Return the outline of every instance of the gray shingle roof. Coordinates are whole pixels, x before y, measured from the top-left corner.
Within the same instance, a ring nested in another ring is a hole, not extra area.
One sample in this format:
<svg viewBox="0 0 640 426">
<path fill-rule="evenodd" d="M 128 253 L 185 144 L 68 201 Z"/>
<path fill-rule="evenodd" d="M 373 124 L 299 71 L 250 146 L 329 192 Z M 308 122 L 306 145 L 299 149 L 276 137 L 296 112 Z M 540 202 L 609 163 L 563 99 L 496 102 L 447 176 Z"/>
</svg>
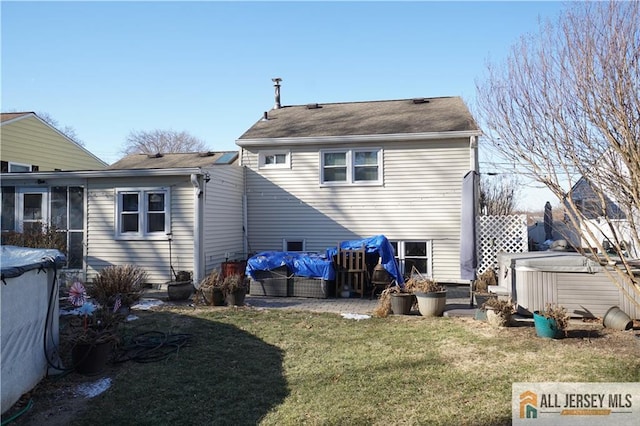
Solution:
<svg viewBox="0 0 640 426">
<path fill-rule="evenodd" d="M 261 119 L 241 136 L 238 141 L 254 139 L 369 135 L 430 133 L 464 131 L 480 131 L 463 100 L 459 97 L 441 97 L 439 98 L 422 98 L 425 102 L 416 102 L 412 99 L 362 102 L 318 104 L 318 108 L 310 108 L 306 105 L 286 106 L 268 111 L 268 120 Z"/>
<path fill-rule="evenodd" d="M 191 153 L 167 153 L 160 156 L 144 154 L 134 154 L 126 156 L 108 167 L 108 170 L 121 169 L 152 169 L 175 168 L 206 167 L 214 165 L 223 155 L 228 153 L 233 154 L 230 160 L 226 160 L 221 164 L 233 164 L 237 162 L 238 153 L 234 151 L 225 152 Z"/>
</svg>

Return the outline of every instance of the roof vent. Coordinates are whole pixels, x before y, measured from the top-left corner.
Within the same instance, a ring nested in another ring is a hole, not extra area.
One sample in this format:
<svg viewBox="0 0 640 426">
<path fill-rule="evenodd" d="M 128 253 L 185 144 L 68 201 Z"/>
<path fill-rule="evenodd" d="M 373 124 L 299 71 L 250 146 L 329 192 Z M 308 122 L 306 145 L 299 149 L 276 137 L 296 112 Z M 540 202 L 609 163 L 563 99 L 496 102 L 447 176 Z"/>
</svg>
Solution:
<svg viewBox="0 0 640 426">
<path fill-rule="evenodd" d="M 159 153 L 151 154 L 147 154 L 147 157 L 152 159 L 155 158 L 162 158 L 163 156 L 163 154 L 162 154 L 158 152 Z"/>
<path fill-rule="evenodd" d="M 198 153 L 198 157 L 209 157 L 215 155 L 215 153 L 210 151 L 206 151 L 208 152 L 202 152 Z"/>
<path fill-rule="evenodd" d="M 306 109 L 316 109 L 323 108 L 318 104 L 316 103 L 306 104 Z"/>
<path fill-rule="evenodd" d="M 268 121 L 269 119 L 268 113 L 266 110 L 263 115 L 262 121 Z"/>
<path fill-rule="evenodd" d="M 274 109 L 280 109 L 281 107 L 280 92 L 280 82 L 283 80 L 280 78 L 272 78 L 273 83 L 274 81 L 275 95 L 275 104 Z"/>
<path fill-rule="evenodd" d="M 424 98 L 416 98 L 412 99 L 413 104 L 419 104 L 428 103 L 429 101 L 428 99 Z"/>
</svg>

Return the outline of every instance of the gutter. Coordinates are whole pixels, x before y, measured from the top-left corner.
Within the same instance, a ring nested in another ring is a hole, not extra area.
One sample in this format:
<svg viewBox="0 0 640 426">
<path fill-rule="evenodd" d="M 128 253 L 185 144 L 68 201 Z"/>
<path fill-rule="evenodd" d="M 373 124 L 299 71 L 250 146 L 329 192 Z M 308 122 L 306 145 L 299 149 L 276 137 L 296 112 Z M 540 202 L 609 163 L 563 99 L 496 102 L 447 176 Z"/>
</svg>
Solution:
<svg viewBox="0 0 640 426">
<path fill-rule="evenodd" d="M 483 133 L 479 130 L 473 130 L 471 131 L 456 131 L 416 133 L 385 134 L 363 135 L 323 136 L 301 137 L 266 138 L 246 139 L 237 139 L 236 144 L 241 147 L 291 145 L 322 145 L 373 142 L 372 143 L 400 141 L 436 140 L 460 138 L 468 138 L 481 135 Z"/>
<path fill-rule="evenodd" d="M 34 179 L 71 179 L 108 178 L 131 177 L 154 177 L 184 175 L 187 176 L 193 174 L 202 174 L 201 168 L 197 167 L 191 167 L 189 168 L 173 168 L 151 169 L 126 169 L 104 170 L 72 171 L 52 171 L 36 172 L 14 173 L 1 173 L 2 181 L 16 181 Z"/>
</svg>

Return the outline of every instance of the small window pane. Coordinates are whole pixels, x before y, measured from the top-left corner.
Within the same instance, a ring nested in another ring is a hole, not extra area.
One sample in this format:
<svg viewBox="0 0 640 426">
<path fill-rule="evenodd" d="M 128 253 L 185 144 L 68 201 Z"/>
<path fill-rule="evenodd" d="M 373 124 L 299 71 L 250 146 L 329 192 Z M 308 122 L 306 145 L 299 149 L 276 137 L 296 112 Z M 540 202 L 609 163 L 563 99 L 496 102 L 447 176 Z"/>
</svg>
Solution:
<svg viewBox="0 0 640 426">
<path fill-rule="evenodd" d="M 137 212 L 138 210 L 138 194 L 128 194 L 124 193 L 126 194 L 122 194 L 122 210 L 128 212 Z"/>
<path fill-rule="evenodd" d="M 378 181 L 378 170 L 377 166 L 375 167 L 359 167 L 355 168 L 355 181 Z"/>
<path fill-rule="evenodd" d="M 347 171 L 346 167 L 344 168 L 329 168 L 324 170 L 324 182 L 333 182 L 346 181 L 347 175 Z"/>
<path fill-rule="evenodd" d="M 150 213 L 147 215 L 148 221 L 147 232 L 160 232 L 164 231 L 165 221 L 165 213 Z"/>
<path fill-rule="evenodd" d="M 405 256 L 426 256 L 427 254 L 426 246 L 426 242 L 405 242 Z"/>
<path fill-rule="evenodd" d="M 67 230 L 67 187 L 65 186 L 52 187 L 51 210 L 51 219 L 52 223 L 57 229 L 62 230 Z"/>
<path fill-rule="evenodd" d="M 346 164 L 346 153 L 342 152 L 343 153 L 325 153 L 324 156 L 324 165 L 327 166 L 345 166 Z"/>
<path fill-rule="evenodd" d="M 427 273 L 427 259 L 421 258 L 407 258 L 405 261 L 405 269 L 406 273 L 410 273 L 412 269 L 410 265 L 414 266 L 420 273 L 425 274 Z"/>
<path fill-rule="evenodd" d="M 122 225 L 121 233 L 132 232 L 138 232 L 138 214 L 122 214 Z"/>
<path fill-rule="evenodd" d="M 9 166 L 9 172 L 19 173 L 22 172 L 30 172 L 31 170 L 31 166 L 27 165 L 11 164 Z"/>
<path fill-rule="evenodd" d="M 38 220 L 42 219 L 42 194 L 24 194 L 24 209 L 23 211 L 25 220 Z"/>
<path fill-rule="evenodd" d="M 15 187 L 2 187 L 2 194 L 1 217 L 1 227 L 2 231 L 11 231 L 15 230 Z"/>
<path fill-rule="evenodd" d="M 68 267 L 74 269 L 81 269 L 83 265 L 83 243 L 82 245 L 84 233 L 82 232 L 70 232 L 69 235 L 68 262 Z"/>
<path fill-rule="evenodd" d="M 371 152 L 355 152 L 355 160 L 354 165 L 377 165 L 378 156 L 376 150 Z"/>
<path fill-rule="evenodd" d="M 148 210 L 151 211 L 164 211 L 164 193 L 150 193 L 148 196 Z"/>
<path fill-rule="evenodd" d="M 287 246 L 286 251 L 300 252 L 304 250 L 303 243 L 303 241 L 287 241 Z"/>
<path fill-rule="evenodd" d="M 84 188 L 80 187 L 69 187 L 69 229 L 84 229 Z"/>
</svg>

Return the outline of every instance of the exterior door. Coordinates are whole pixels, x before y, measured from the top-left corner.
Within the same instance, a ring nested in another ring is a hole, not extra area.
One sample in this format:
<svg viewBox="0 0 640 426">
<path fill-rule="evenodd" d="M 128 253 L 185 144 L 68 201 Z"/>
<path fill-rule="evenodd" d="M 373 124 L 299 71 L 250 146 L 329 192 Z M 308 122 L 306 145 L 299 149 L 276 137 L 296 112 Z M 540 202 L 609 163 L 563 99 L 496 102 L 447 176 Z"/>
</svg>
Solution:
<svg viewBox="0 0 640 426">
<path fill-rule="evenodd" d="M 16 225 L 18 232 L 28 232 L 34 230 L 38 230 L 42 229 L 42 225 L 46 223 L 48 219 L 48 193 L 46 188 L 18 188 L 17 194 L 16 213 L 17 222 Z"/>
</svg>

